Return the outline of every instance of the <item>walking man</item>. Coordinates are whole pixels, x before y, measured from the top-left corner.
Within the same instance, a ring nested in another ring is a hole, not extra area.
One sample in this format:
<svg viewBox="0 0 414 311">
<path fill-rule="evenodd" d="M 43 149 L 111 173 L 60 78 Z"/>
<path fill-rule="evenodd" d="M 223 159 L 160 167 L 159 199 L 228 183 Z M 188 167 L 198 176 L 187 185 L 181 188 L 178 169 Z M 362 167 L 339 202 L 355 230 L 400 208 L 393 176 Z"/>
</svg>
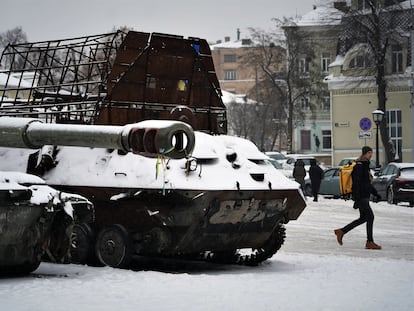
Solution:
<svg viewBox="0 0 414 311">
<path fill-rule="evenodd" d="M 360 217 L 342 228 L 334 230 L 338 242 L 341 246 L 343 244 L 342 240 L 344 235 L 356 227 L 366 222 L 367 240 L 365 247 L 367 249 L 381 249 L 381 246 L 375 243 L 373 239 L 373 229 L 374 215 L 369 203 L 371 192 L 379 201 L 380 197 L 375 189 L 371 184 L 372 177 L 370 171 L 369 165 L 372 157 L 372 148 L 368 146 L 364 146 L 362 149 L 362 155 L 356 160 L 356 164 L 352 173 L 352 179 L 353 183 L 352 187 L 352 191 L 355 209 L 359 209 Z"/>
<path fill-rule="evenodd" d="M 324 175 L 324 173 L 321 167 L 317 164 L 316 159 L 311 159 L 310 161 L 310 165 L 309 174 L 311 182 L 312 194 L 314 198 L 313 201 L 316 202 L 318 201 L 318 195 L 322 179 L 323 179 Z"/>
</svg>

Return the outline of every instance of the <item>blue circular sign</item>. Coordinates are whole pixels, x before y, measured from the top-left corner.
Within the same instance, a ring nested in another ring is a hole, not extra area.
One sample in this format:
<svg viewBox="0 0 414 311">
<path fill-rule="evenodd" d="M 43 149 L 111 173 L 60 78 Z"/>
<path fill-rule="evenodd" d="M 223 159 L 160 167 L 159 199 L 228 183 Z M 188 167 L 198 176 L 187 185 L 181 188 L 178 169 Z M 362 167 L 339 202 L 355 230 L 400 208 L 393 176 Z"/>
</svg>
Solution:
<svg viewBox="0 0 414 311">
<path fill-rule="evenodd" d="M 364 131 L 368 131 L 371 127 L 372 126 L 372 122 L 369 118 L 365 117 L 361 119 L 359 123 L 360 128 Z"/>
</svg>

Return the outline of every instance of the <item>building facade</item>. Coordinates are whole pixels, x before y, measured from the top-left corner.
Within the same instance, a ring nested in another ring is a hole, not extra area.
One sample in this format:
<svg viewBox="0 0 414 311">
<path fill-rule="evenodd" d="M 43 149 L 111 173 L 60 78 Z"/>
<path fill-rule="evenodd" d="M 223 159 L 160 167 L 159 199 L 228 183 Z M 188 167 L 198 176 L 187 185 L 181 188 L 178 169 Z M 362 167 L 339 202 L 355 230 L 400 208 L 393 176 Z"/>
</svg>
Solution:
<svg viewBox="0 0 414 311">
<path fill-rule="evenodd" d="M 372 52 L 366 42 L 354 42 L 342 53 L 338 54 L 336 60 L 330 64 L 330 75 L 325 78 L 330 92 L 331 104 L 332 134 L 332 157 L 333 163 L 338 163 L 342 158 L 360 155 L 362 145 L 369 145 L 376 151 L 376 143 L 377 127 L 373 120 L 372 112 L 378 109 L 377 85 L 375 75 L 372 71 Z M 387 129 L 391 144 L 395 151 L 395 161 L 414 162 L 412 145 L 414 132 L 413 126 L 412 83 L 412 73 L 410 47 L 411 41 L 407 18 L 410 18 L 410 7 L 402 6 L 394 9 L 392 19 L 401 22 L 397 27 L 404 35 L 390 41 L 386 53 L 385 71 L 386 85 L 386 110 L 384 114 L 387 124 Z M 378 161 L 381 166 L 387 163 L 382 142 L 380 137 L 378 141 L 379 154 L 374 153 L 373 159 Z M 352 9 L 364 8 L 359 1 L 351 1 Z"/>
<path fill-rule="evenodd" d="M 330 154 L 332 150 L 332 135 L 331 122 L 330 99 L 328 87 L 322 83 L 323 79 L 329 72 L 329 64 L 336 58 L 338 34 L 340 30 L 340 25 L 343 12 L 337 8 L 336 4 L 326 6 L 316 7 L 311 11 L 304 15 L 296 21 L 290 23 L 284 27 L 288 36 L 294 31 L 299 38 L 304 41 L 307 47 L 312 50 L 298 55 L 298 69 L 304 79 L 310 79 L 311 86 L 308 93 L 298 101 L 299 108 L 304 114 L 304 120 L 294 124 L 293 139 L 293 150 L 299 153 L 326 153 Z"/>
</svg>

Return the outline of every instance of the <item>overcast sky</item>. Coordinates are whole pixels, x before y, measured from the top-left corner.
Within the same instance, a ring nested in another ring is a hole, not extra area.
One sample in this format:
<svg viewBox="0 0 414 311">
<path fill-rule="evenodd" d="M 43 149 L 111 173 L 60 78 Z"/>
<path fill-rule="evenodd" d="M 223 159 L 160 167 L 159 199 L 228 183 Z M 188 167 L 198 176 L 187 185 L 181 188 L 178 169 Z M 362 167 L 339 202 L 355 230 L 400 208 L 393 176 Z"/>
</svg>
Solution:
<svg viewBox="0 0 414 311">
<path fill-rule="evenodd" d="M 235 40 L 237 28 L 240 28 L 242 38 L 248 36 L 247 27 L 261 28 L 268 31 L 272 26 L 271 18 L 292 17 L 296 15 L 302 15 L 312 10 L 314 4 L 327 1 L 321 0 L 175 0 L 115 0 L 111 1 L 103 0 L 1 0 L 0 33 L 20 25 L 26 33 L 29 41 L 34 41 L 69 38 L 79 36 L 99 34 L 112 31 L 114 27 L 127 26 L 137 31 L 152 32 L 158 32 L 205 38 L 211 43 L 228 36 Z"/>
</svg>

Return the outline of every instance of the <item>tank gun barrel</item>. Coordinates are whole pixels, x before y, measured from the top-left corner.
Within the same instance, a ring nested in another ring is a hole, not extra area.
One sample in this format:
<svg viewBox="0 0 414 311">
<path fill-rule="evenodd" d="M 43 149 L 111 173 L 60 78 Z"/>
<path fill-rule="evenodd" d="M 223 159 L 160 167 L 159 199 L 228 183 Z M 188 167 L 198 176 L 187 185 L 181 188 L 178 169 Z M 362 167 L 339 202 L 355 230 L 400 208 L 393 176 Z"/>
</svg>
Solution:
<svg viewBox="0 0 414 311">
<path fill-rule="evenodd" d="M 183 158 L 190 154 L 194 148 L 195 140 L 195 136 L 192 128 L 188 124 L 179 121 L 159 120 L 149 120 L 123 126 L 91 125 L 56 124 L 47 124 L 38 119 L 26 118 L 0 117 L 0 146 L 6 147 L 38 149 L 45 145 L 77 146 L 82 147 L 117 149 L 127 152 L 131 152 L 150 157 L 154 157 L 160 154 L 176 159 Z"/>
</svg>

